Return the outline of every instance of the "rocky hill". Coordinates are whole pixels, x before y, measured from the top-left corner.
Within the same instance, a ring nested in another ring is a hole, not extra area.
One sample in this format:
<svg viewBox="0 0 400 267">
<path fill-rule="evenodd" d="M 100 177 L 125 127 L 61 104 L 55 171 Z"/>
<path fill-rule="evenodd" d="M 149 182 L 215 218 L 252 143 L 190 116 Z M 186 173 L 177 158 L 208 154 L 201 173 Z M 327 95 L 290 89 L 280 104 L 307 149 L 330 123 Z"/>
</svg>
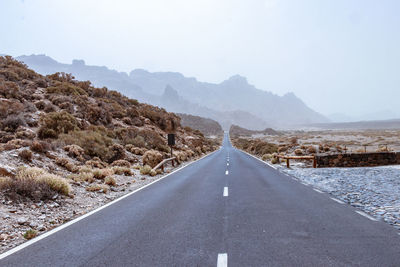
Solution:
<svg viewBox="0 0 400 267">
<path fill-rule="evenodd" d="M 267 128 L 263 130 L 252 130 L 246 129 L 236 125 L 232 125 L 230 128 L 229 133 L 231 137 L 235 137 L 242 136 L 250 137 L 250 136 L 259 134 L 264 135 L 280 135 L 281 133 L 271 128 Z"/>
<path fill-rule="evenodd" d="M 223 130 L 221 126 L 217 121 L 211 119 L 185 114 L 179 113 L 177 114 L 181 119 L 181 125 L 185 127 L 189 127 L 193 129 L 198 130 L 207 136 L 220 136 L 223 134 Z"/>
<path fill-rule="evenodd" d="M 161 108 L 142 103 L 124 96 L 118 92 L 95 87 L 88 81 L 77 81 L 71 74 L 59 73 L 44 76 L 35 72 L 22 63 L 10 57 L 0 57 L 0 204 L 0 216 L 3 220 L 0 229 L 0 251 L 11 247 L 24 239 L 23 234 L 27 240 L 38 232 L 44 231 L 123 194 L 148 180 L 155 179 L 161 174 L 161 170 L 151 170 L 164 159 L 170 157 L 170 150 L 166 142 L 166 133 L 176 133 L 175 155 L 178 164 L 197 158 L 218 148 L 218 140 L 205 138 L 199 131 L 182 126 L 180 117 Z"/>
<path fill-rule="evenodd" d="M 34 69 L 43 74 L 47 74 L 61 71 L 71 73 L 81 80 L 91 80 L 97 86 L 106 86 L 127 95 L 148 103 L 164 107 L 171 111 L 207 117 L 217 120 L 227 130 L 231 124 L 236 124 L 242 127 L 259 130 L 269 127 L 285 127 L 302 124 L 328 122 L 328 119 L 311 109 L 292 93 L 282 96 L 274 95 L 273 93 L 261 90 L 248 83 L 246 78 L 236 75 L 218 84 L 200 82 L 193 78 L 188 78 L 177 72 L 157 72 L 153 73 L 140 69 L 134 70 L 128 74 L 97 66 L 88 66 L 81 60 L 74 60 L 72 64 L 63 64 L 43 55 L 20 56 L 18 59 L 24 62 Z M 172 102 L 165 101 L 163 97 L 164 91 L 168 85 L 175 90 L 180 98 Z M 240 119 L 237 118 L 236 114 L 240 114 Z"/>
</svg>

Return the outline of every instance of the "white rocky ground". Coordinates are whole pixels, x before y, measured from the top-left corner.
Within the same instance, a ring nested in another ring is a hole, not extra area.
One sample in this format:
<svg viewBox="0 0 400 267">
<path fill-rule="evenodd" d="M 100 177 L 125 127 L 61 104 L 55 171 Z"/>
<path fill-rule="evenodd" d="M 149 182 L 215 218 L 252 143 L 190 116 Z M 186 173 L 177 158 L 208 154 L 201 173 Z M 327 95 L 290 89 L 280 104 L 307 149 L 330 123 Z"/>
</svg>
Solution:
<svg viewBox="0 0 400 267">
<path fill-rule="evenodd" d="M 347 168 L 304 168 L 301 163 L 293 164 L 291 163 L 292 167 L 288 169 L 282 165 L 277 165 L 278 169 L 283 172 L 293 176 L 304 182 L 341 200 L 365 212 L 378 219 L 381 219 L 400 230 L 400 165 L 391 166 L 375 167 Z"/>
<path fill-rule="evenodd" d="M 139 170 L 131 169 L 134 174 L 134 176 L 114 175 L 117 181 L 116 186 L 111 186 L 109 191 L 105 193 L 101 191 L 97 192 L 89 192 L 85 190 L 85 186 L 72 184 L 72 188 L 75 198 L 71 198 L 59 195 L 54 197 L 53 201 L 15 203 L 6 199 L 4 195 L 0 193 L 0 254 L 26 241 L 23 236 L 26 231 L 32 229 L 38 232 L 39 235 L 60 225 L 106 204 L 111 201 L 154 181 L 159 179 L 166 174 L 157 175 L 153 177 L 141 175 Z M 174 170 L 170 164 L 164 169 L 168 173 Z M 182 167 L 190 163 L 190 161 L 181 164 L 175 168 Z"/>
</svg>

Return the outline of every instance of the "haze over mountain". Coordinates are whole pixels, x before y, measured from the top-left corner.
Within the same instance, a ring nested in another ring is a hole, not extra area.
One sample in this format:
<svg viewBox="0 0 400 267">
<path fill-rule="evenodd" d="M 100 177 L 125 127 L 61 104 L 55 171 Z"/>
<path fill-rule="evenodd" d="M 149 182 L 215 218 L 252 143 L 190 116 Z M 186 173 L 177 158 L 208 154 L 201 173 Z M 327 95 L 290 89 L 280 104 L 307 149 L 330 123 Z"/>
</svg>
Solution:
<svg viewBox="0 0 400 267">
<path fill-rule="evenodd" d="M 248 83 L 246 78 L 239 75 L 233 76 L 218 84 L 197 81 L 197 78 L 188 78 L 177 72 L 158 72 L 152 73 L 142 69 L 133 70 L 129 74 L 109 69 L 103 66 L 87 66 L 83 60 L 73 60 L 72 64 L 66 64 L 60 63 L 44 55 L 33 55 L 16 57 L 41 74 L 48 74 L 56 72 L 72 73 L 79 80 L 91 80 L 95 86 L 105 86 L 111 89 L 117 90 L 126 95 L 148 103 L 161 106 L 173 112 L 179 112 L 211 118 L 217 120 L 226 130 L 232 123 L 250 129 L 263 129 L 267 127 L 284 127 L 299 124 L 329 122 L 327 118 L 311 109 L 292 93 L 280 96 L 259 89 Z"/>
</svg>

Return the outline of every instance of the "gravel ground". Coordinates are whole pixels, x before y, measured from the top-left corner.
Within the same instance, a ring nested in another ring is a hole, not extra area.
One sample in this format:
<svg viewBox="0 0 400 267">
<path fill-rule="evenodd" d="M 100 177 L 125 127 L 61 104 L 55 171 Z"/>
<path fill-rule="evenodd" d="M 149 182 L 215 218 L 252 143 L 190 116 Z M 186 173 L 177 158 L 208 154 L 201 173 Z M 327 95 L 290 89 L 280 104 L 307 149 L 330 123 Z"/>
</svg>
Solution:
<svg viewBox="0 0 400 267">
<path fill-rule="evenodd" d="M 293 164 L 290 170 L 281 165 L 277 166 L 279 170 L 295 177 L 301 181 L 329 194 L 365 212 L 378 219 L 383 220 L 400 230 L 400 165 L 379 167 L 345 168 L 302 168 L 302 163 Z"/>
</svg>

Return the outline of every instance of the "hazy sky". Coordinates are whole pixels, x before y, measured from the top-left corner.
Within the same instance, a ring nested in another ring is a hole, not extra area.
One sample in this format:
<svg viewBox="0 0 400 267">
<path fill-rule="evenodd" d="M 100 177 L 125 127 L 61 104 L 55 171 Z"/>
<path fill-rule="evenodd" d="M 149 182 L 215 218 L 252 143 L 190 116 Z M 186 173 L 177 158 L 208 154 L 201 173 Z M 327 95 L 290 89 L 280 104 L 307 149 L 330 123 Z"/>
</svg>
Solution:
<svg viewBox="0 0 400 267">
<path fill-rule="evenodd" d="M 250 83 L 261 89 L 281 95 L 292 90 L 312 108 L 324 114 L 340 112 L 355 115 L 390 110 L 400 116 L 400 1 L 396 0 L 200 0 L 26 0 L 0 0 L 0 53 L 14 55 L 44 53 L 61 62 L 70 63 L 72 59 L 84 59 L 89 65 L 104 65 L 114 69 L 127 72 L 136 68 L 143 68 L 152 71 L 178 71 L 187 76 L 192 76 L 201 81 L 220 82 L 235 74 L 246 76 Z"/>
</svg>

